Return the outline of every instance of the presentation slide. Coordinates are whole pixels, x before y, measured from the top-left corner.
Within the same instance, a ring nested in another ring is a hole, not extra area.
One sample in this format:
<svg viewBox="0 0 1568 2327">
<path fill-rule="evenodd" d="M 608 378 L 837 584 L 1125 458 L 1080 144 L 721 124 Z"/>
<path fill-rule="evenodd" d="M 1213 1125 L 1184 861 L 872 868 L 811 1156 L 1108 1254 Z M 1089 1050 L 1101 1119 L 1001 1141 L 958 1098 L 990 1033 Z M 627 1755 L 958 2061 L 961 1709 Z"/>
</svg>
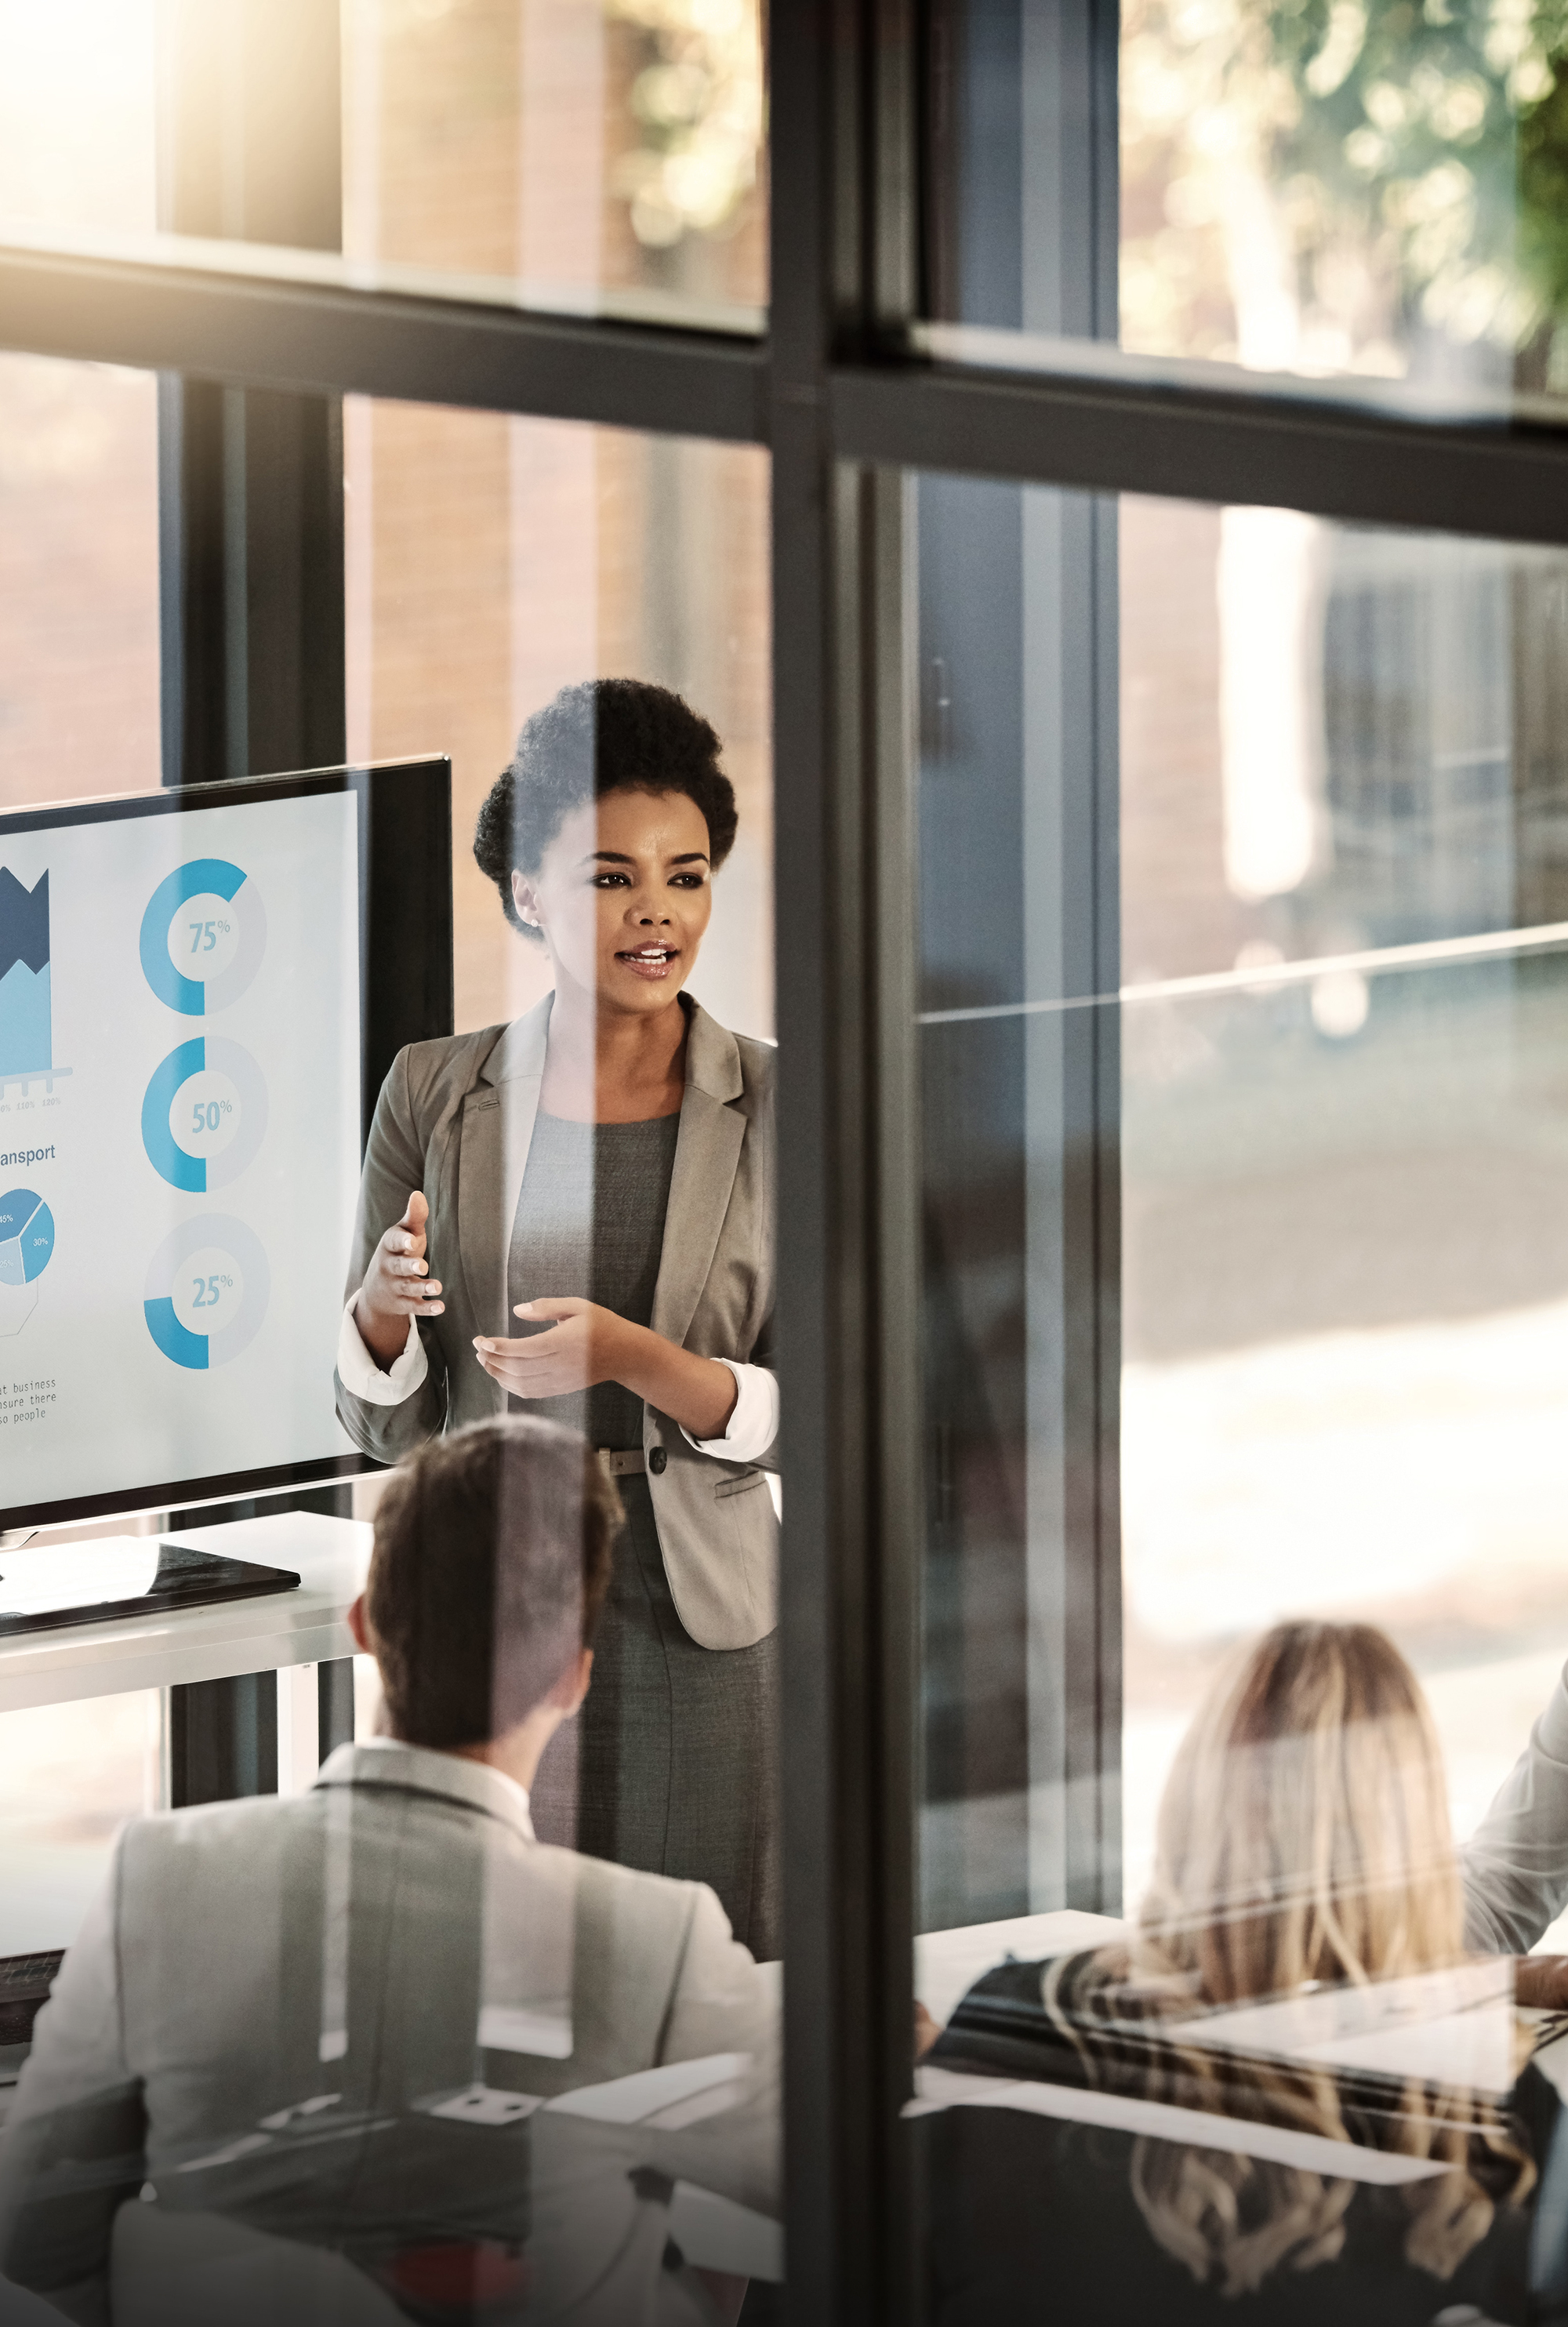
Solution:
<svg viewBox="0 0 1568 2327">
<path fill-rule="evenodd" d="M 11 1509 L 303 1463 L 353 1452 L 332 1410 L 331 1375 L 359 1170 L 360 1097 L 357 799 L 349 790 L 0 832 L 0 1509 Z"/>
</svg>

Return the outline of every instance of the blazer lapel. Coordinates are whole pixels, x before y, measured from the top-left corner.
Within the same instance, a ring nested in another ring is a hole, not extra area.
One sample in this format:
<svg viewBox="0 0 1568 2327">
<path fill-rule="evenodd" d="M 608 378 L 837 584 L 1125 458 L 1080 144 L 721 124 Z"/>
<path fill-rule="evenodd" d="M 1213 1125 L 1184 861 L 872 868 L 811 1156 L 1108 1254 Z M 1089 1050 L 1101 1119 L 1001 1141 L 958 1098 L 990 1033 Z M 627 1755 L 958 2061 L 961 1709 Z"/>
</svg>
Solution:
<svg viewBox="0 0 1568 2327">
<path fill-rule="evenodd" d="M 746 1130 L 746 1118 L 726 1103 L 742 1090 L 739 1055 L 733 1038 L 694 1003 L 688 1033 L 687 1072 L 651 1320 L 653 1331 L 682 1346 L 707 1279 L 728 1207 Z"/>
<path fill-rule="evenodd" d="M 481 1069 L 480 1084 L 464 1099 L 459 1175 L 458 1216 L 459 1246 L 476 1330 L 482 1333 L 509 1338 L 511 1331 L 508 1294 L 508 1269 L 512 1230 L 537 1110 L 552 995 L 508 1028 Z"/>
</svg>

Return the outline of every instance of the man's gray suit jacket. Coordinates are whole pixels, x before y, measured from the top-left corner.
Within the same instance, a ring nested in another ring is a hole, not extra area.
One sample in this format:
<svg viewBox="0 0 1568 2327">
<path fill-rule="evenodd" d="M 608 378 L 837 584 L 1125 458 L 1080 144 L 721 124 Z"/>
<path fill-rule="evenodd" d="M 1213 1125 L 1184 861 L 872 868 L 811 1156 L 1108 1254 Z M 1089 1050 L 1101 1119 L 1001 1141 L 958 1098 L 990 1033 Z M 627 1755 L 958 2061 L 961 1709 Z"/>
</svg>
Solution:
<svg viewBox="0 0 1568 2327">
<path fill-rule="evenodd" d="M 670 2186 L 680 2178 L 768 2212 L 777 2211 L 777 1998 L 707 1889 L 593 1861 L 534 1840 L 524 1793 L 491 1769 L 459 1757 L 377 1741 L 339 1748 L 304 1795 L 245 1800 L 133 1821 L 118 1836 L 110 1874 L 41 2015 L 0 2152 L 0 2276 L 42 2293 L 105 2281 L 113 2247 L 117 2316 L 184 2317 L 204 2283 L 293 2283 L 285 2264 L 302 2248 L 364 2291 L 343 2315 L 455 2245 L 527 2256 L 529 2319 L 639 2319 L 658 2276 Z M 622 2282 L 615 2303 L 583 2301 L 613 2262 Z"/>
<path fill-rule="evenodd" d="M 1568 1672 L 1565 1668 L 1532 1731 L 1528 1744 L 1493 1800 L 1483 1821 L 1463 1848 L 1467 1944 L 1478 1952 L 1528 1953 L 1568 1904 Z"/>
<path fill-rule="evenodd" d="M 511 1234 L 538 1105 L 552 995 L 511 1025 L 407 1047 L 397 1055 L 379 1097 L 369 1135 L 345 1299 L 359 1288 L 380 1236 L 401 1218 L 412 1191 L 423 1190 L 430 1207 L 426 1251 L 443 1289 L 443 1315 L 419 1322 L 429 1370 L 420 1387 L 398 1406 L 376 1405 L 353 1395 L 334 1374 L 338 1414 L 353 1442 L 372 1457 L 392 1463 L 436 1434 L 504 1413 L 507 1395 L 477 1363 L 474 1336 L 516 1337 L 507 1294 Z M 689 999 L 686 1079 L 652 1314 L 652 1330 L 696 1354 L 767 1367 L 771 1361 L 776 1203 L 773 1132 L 774 1054 L 768 1045 L 731 1033 Z M 778 1522 L 765 1472 L 776 1466 L 776 1446 L 754 1462 L 733 1463 L 699 1452 L 670 1417 L 645 1406 L 643 1435 L 654 1513 L 675 1607 L 691 1637 L 709 1649 L 742 1649 L 771 1632 L 777 1620 Z M 537 1287 L 565 1295 L 577 1287 Z"/>
</svg>

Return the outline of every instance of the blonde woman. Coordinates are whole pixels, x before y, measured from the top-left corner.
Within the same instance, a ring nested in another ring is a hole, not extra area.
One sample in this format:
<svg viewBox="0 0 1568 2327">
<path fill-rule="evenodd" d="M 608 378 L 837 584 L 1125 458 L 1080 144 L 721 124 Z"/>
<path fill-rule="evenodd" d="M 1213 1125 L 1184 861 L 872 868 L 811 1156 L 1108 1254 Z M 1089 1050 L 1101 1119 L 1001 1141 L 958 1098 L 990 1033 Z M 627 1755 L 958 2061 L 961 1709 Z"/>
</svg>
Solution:
<svg viewBox="0 0 1568 2327">
<path fill-rule="evenodd" d="M 1355 1987 L 1462 1964 L 1462 1899 L 1439 1746 L 1418 1683 L 1391 1642 L 1369 1626 L 1283 1624 L 1239 1656 L 1212 1686 L 1181 1748 L 1161 1805 L 1156 1875 L 1134 1933 L 1118 1945 L 1041 1966 L 1006 1965 L 976 1985 L 930 2057 L 936 2064 L 1048 2079 L 1317 2137 L 1296 2150 L 1301 2163 L 968 2107 L 933 2121 L 933 2187 L 942 2191 L 932 2254 L 943 2327 L 1021 2317 L 1049 2292 L 1061 2318 L 1147 2321 L 1166 2327 L 1216 2318 L 1390 2326 L 1451 2316 L 1526 2317 L 1528 2196 L 1556 2104 L 1543 2078 L 1527 2070 L 1505 2107 L 1472 2091 L 1330 2068 L 1267 2046 L 1254 2025 L 1245 2050 L 1202 2039 L 1210 2014 L 1246 2005 Z M 1313 2169 L 1323 2139 L 1442 2168 L 1384 2182 Z"/>
</svg>

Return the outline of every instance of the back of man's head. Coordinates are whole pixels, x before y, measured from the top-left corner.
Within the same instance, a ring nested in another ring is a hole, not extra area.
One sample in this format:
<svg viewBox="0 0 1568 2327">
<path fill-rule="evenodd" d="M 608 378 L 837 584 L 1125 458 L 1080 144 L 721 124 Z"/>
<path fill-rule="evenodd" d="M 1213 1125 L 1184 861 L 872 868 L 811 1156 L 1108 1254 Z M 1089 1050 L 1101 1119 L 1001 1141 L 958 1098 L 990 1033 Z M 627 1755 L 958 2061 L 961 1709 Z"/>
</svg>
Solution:
<svg viewBox="0 0 1568 2327">
<path fill-rule="evenodd" d="M 607 1588 L 614 1544 L 624 1522 L 618 1495 L 597 1458 L 576 1433 L 531 1416 L 486 1422 L 428 1444 L 393 1474 L 378 1509 L 364 1607 L 394 1735 L 408 1743 L 449 1750 L 485 1743 L 516 1727 L 551 1689 L 592 1639 Z"/>
</svg>

